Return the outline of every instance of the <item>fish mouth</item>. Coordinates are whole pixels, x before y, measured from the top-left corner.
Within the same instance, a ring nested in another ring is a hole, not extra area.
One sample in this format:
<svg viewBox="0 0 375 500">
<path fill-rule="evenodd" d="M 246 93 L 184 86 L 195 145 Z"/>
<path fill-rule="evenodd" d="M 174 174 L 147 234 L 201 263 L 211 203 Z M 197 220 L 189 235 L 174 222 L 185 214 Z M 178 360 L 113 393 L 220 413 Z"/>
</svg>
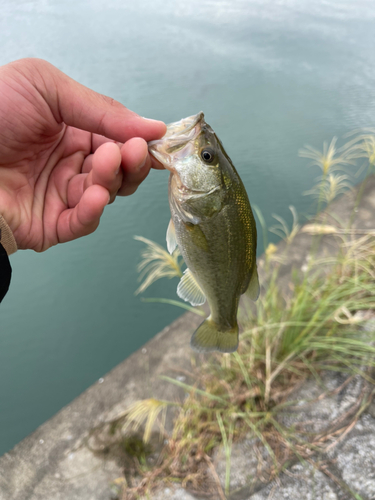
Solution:
<svg viewBox="0 0 375 500">
<path fill-rule="evenodd" d="M 182 198 L 186 198 L 184 197 L 191 198 L 199 198 L 203 196 L 208 196 L 220 189 L 220 186 L 215 186 L 210 190 L 209 191 L 194 189 L 185 186 L 182 182 L 179 176 L 177 174 L 176 179 L 176 184 L 179 192 Z"/>
<path fill-rule="evenodd" d="M 173 122 L 167 125 L 167 131 L 163 139 L 167 138 L 176 137 L 180 137 L 184 136 L 190 137 L 193 130 L 204 118 L 204 112 L 199 112 L 198 114 L 187 117 L 175 122 Z M 157 142 L 156 140 L 152 142 Z"/>
<path fill-rule="evenodd" d="M 204 112 L 199 112 L 199 113 L 169 124 L 167 126 L 167 132 L 161 139 L 148 142 L 148 148 L 150 153 L 167 169 L 174 172 L 172 165 L 175 153 L 180 152 L 182 156 L 186 156 L 190 153 L 185 150 L 186 146 L 189 150 L 189 142 L 194 140 L 200 134 L 204 120 Z M 181 152 L 183 148 L 185 152 Z"/>
</svg>

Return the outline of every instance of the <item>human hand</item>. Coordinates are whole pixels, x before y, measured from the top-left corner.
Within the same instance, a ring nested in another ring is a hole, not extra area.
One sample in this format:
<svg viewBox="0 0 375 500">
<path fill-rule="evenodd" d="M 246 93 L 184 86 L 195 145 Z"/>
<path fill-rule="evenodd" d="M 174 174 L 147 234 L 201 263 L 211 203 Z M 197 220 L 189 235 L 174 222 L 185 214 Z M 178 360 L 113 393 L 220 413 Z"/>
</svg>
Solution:
<svg viewBox="0 0 375 500">
<path fill-rule="evenodd" d="M 47 62 L 39 59 L 23 59 L 0 67 L 0 212 L 13 232 L 18 248 L 43 251 L 58 243 L 66 242 L 91 233 L 96 229 L 105 206 L 118 195 L 131 195 L 147 175 L 151 167 L 160 168 L 160 164 L 148 154 L 147 141 L 162 137 L 166 130 L 164 122 L 148 120 L 139 116 L 112 99 L 97 93 L 79 84 Z"/>
</svg>

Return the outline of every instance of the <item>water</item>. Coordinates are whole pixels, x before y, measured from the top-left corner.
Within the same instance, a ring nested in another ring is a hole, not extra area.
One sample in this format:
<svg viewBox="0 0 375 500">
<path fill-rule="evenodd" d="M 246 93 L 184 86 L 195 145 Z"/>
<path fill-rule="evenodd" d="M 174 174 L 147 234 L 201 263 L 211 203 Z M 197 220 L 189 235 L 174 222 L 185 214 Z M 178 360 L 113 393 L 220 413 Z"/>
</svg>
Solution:
<svg viewBox="0 0 375 500">
<path fill-rule="evenodd" d="M 311 201 L 300 193 L 310 188 L 317 172 L 306 167 L 306 161 L 297 157 L 297 149 L 308 143 L 320 148 L 323 141 L 362 126 L 374 126 L 375 106 L 375 8 L 372 1 L 228 0 L 140 0 L 136 2 L 114 0 L 100 1 L 0 0 L 0 65 L 22 57 L 38 57 L 46 59 L 80 82 L 120 101 L 140 114 L 170 122 L 203 110 L 208 121 L 219 135 L 244 181 L 252 203 L 260 207 L 268 224 L 272 224 L 272 212 L 291 220 L 288 205 L 293 204 L 301 214 L 308 213 Z M 169 218 L 166 172 L 153 172 L 134 196 L 119 200 L 107 209 L 99 229 L 94 235 L 54 248 L 42 254 L 22 250 L 12 256 L 13 278 L 10 291 L 0 308 L 0 454 L 6 451 L 178 316 L 182 312 L 168 305 L 146 304 L 132 294 L 138 285 L 136 269 L 142 244 L 133 240 L 133 235 L 138 234 L 163 243 Z M 164 281 L 154 285 L 146 295 L 174 298 L 175 282 Z"/>
</svg>

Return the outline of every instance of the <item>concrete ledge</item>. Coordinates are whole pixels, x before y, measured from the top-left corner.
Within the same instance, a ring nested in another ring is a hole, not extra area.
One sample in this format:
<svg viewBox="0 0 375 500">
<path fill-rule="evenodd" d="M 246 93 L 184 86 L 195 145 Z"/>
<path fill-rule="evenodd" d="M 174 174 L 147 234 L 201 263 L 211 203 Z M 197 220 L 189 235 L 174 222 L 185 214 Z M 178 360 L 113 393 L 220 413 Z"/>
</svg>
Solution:
<svg viewBox="0 0 375 500">
<path fill-rule="evenodd" d="M 167 399 L 173 399 L 178 395 L 175 387 L 158 379 L 160 373 L 176 377 L 176 371 L 172 370 L 177 367 L 189 369 L 191 353 L 189 343 L 191 334 L 203 319 L 192 313 L 186 313 L 152 339 L 141 349 L 132 355 L 78 397 L 11 450 L 0 458 L 0 500 L 7 500 L 68 500 L 108 500 L 110 496 L 110 481 L 122 474 L 121 467 L 113 461 L 108 461 L 95 456 L 85 447 L 80 446 L 90 430 L 101 422 L 112 418 L 119 414 L 134 401 L 152 396 Z"/>
</svg>

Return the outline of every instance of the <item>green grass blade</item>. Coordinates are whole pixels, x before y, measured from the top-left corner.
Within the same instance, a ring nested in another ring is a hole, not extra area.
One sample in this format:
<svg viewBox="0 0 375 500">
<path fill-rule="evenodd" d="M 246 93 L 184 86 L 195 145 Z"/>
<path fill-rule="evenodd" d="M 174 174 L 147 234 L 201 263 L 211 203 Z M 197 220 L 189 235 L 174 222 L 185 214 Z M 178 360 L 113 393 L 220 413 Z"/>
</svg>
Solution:
<svg viewBox="0 0 375 500">
<path fill-rule="evenodd" d="M 227 436 L 223 421 L 219 411 L 216 411 L 216 418 L 219 425 L 220 430 L 222 437 L 223 444 L 225 453 L 226 463 L 225 486 L 225 494 L 229 496 L 230 490 L 230 482 L 231 460 L 231 456 L 233 433 L 234 425 L 232 421 L 229 427 L 229 439 Z"/>
<path fill-rule="evenodd" d="M 188 392 L 193 392 L 204 396 L 214 401 L 217 401 L 227 406 L 228 402 L 228 401 L 218 396 L 214 395 L 202 390 L 190 385 L 184 383 L 167 376 L 163 375 L 162 374 L 159 378 L 163 380 L 167 381 L 184 389 Z"/>
</svg>

